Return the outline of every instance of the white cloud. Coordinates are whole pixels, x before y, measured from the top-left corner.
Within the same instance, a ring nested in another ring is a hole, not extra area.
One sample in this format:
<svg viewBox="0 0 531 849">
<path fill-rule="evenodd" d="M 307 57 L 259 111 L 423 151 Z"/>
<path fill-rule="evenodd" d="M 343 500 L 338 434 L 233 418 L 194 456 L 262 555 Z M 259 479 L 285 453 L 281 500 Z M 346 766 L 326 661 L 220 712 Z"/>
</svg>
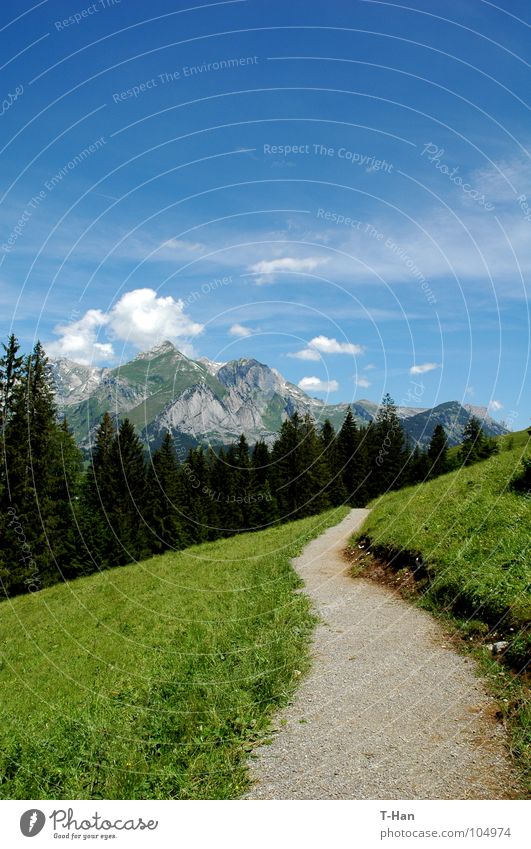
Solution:
<svg viewBox="0 0 531 849">
<path fill-rule="evenodd" d="M 362 377 L 355 377 L 355 382 L 358 387 L 364 388 L 368 388 L 371 384 L 366 378 Z"/>
<path fill-rule="evenodd" d="M 356 344 L 345 342 L 338 342 L 335 338 L 331 338 L 321 335 L 312 339 L 308 344 L 307 348 L 288 354 L 288 356 L 302 360 L 317 361 L 321 359 L 321 353 L 336 354 L 349 354 L 354 355 L 363 353 L 364 348 Z"/>
<path fill-rule="evenodd" d="M 366 371 L 373 370 L 377 367 L 372 363 L 370 363 L 366 365 L 365 364 L 364 369 Z"/>
<path fill-rule="evenodd" d="M 339 342 L 334 338 L 330 338 L 322 335 L 313 338 L 308 344 L 309 347 L 317 350 L 323 353 L 340 354 L 353 354 L 351 355 L 361 354 L 364 350 L 362 346 L 356 344 L 345 342 Z"/>
<path fill-rule="evenodd" d="M 112 342 L 98 342 L 98 332 L 104 329 L 109 339 L 129 343 L 139 349 L 146 349 L 166 339 L 172 341 L 185 353 L 193 353 L 189 339 L 203 330 L 203 325 L 195 322 L 184 312 L 184 302 L 171 296 L 158 297 L 154 289 L 142 288 L 125 293 L 107 313 L 94 309 L 88 310 L 82 318 L 72 323 L 56 325 L 53 332 L 61 338 L 45 346 L 50 356 L 63 356 L 84 364 L 112 357 L 114 353 Z"/>
<path fill-rule="evenodd" d="M 523 193 L 528 194 L 531 190 L 531 164 L 528 158 L 523 156 L 499 161 L 484 168 L 476 170 L 472 175 L 472 182 L 484 192 L 488 200 L 501 203 L 508 202 L 514 202 L 517 196 Z"/>
<path fill-rule="evenodd" d="M 328 261 L 327 258 L 311 257 L 305 258 L 283 257 L 271 260 L 263 260 L 253 264 L 247 269 L 253 274 L 257 274 L 256 283 L 259 285 L 274 282 L 277 272 L 311 272 Z"/>
<path fill-rule="evenodd" d="M 298 384 L 299 388 L 308 392 L 312 391 L 315 392 L 331 392 L 335 391 L 340 387 L 336 380 L 325 381 L 315 376 L 309 376 L 301 379 Z"/>
<path fill-rule="evenodd" d="M 503 404 L 499 401 L 494 399 L 490 401 L 488 405 L 488 409 L 493 412 L 497 412 L 501 410 L 503 408 Z"/>
<path fill-rule="evenodd" d="M 412 366 L 409 370 L 410 374 L 423 374 L 439 368 L 440 368 L 440 364 L 436 363 L 428 362 L 429 363 L 420 364 Z"/>
<path fill-rule="evenodd" d="M 164 248 L 179 252 L 190 252 L 192 253 L 204 250 L 204 245 L 201 243 L 192 242 L 175 238 L 171 238 L 162 244 L 161 248 Z"/>
<path fill-rule="evenodd" d="M 236 337 L 244 338 L 252 335 L 253 331 L 249 328 L 237 323 L 231 326 L 229 330 L 229 334 Z"/>
<path fill-rule="evenodd" d="M 307 361 L 320 361 L 321 357 L 320 353 L 316 350 L 308 348 L 296 352 L 288 353 L 288 357 L 299 359 Z"/>
<path fill-rule="evenodd" d="M 108 318 L 101 310 L 89 309 L 81 319 L 70 323 L 57 325 L 53 332 L 60 336 L 59 340 L 49 343 L 46 347 L 47 353 L 53 357 L 62 357 L 74 360 L 82 364 L 88 364 L 94 360 L 104 359 L 112 356 L 114 352 L 111 343 L 102 343 L 97 341 L 98 331 L 108 323 Z"/>
<path fill-rule="evenodd" d="M 125 293 L 109 312 L 109 328 L 114 337 L 129 342 L 141 350 L 168 338 L 182 347 L 189 346 L 189 338 L 203 331 L 203 325 L 192 321 L 184 312 L 184 301 L 176 300 L 171 296 L 158 297 L 154 289 L 144 288 Z"/>
<path fill-rule="evenodd" d="M 471 397 L 471 398 L 475 396 L 475 390 L 473 386 L 467 386 L 465 390 L 465 392 L 466 396 Z"/>
</svg>

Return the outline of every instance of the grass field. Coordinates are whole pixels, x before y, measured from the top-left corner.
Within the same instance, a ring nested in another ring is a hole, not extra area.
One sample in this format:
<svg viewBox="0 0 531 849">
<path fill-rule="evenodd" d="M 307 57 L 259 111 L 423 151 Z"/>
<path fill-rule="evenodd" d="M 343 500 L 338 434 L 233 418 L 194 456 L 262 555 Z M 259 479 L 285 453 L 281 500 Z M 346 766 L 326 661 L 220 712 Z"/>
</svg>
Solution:
<svg viewBox="0 0 531 849">
<path fill-rule="evenodd" d="M 439 604 L 475 621 L 480 621 L 511 638 L 511 651 L 515 656 L 524 651 L 525 629 L 531 618 L 530 580 L 531 576 L 531 499 L 511 491 L 508 484 L 522 457 L 531 453 L 527 433 L 523 432 L 500 440 L 501 452 L 490 459 L 443 476 L 430 482 L 387 494 L 374 502 L 372 511 L 363 529 L 363 535 L 370 539 L 372 550 L 384 554 L 387 559 L 398 553 L 397 566 L 408 563 L 422 564 L 421 575 L 427 579 L 427 595 Z"/>
<path fill-rule="evenodd" d="M 525 761 L 525 769 L 529 769 L 529 746 L 531 742 L 531 713 L 525 676 L 515 677 L 511 669 L 523 671 L 529 661 L 531 642 L 529 628 L 531 617 L 531 498 L 510 490 L 509 483 L 523 456 L 531 456 L 531 443 L 527 431 L 500 438 L 500 453 L 478 464 L 452 472 L 430 482 L 390 493 L 374 501 L 372 511 L 353 545 L 363 538 L 373 554 L 396 571 L 399 584 L 402 569 L 405 578 L 415 568 L 418 583 L 412 594 L 428 609 L 448 617 L 457 632 L 469 642 L 500 700 L 501 708 L 512 728 L 514 749 Z M 485 645 L 504 639 L 509 644 L 503 656 L 511 668 L 495 663 Z M 404 587 L 411 594 L 412 582 L 405 580 Z"/>
<path fill-rule="evenodd" d="M 289 562 L 308 541 L 344 517 L 347 508 L 342 508 L 262 532 L 198 546 L 64 584 L 0 604 L 1 689 L 0 762 L 0 797 L 4 799 L 37 798 L 171 798 L 192 799 L 237 797 L 246 789 L 246 754 L 255 739 L 265 732 L 271 712 L 288 698 L 308 662 L 307 650 L 313 619 L 307 598 L 294 591 L 299 582 Z"/>
</svg>

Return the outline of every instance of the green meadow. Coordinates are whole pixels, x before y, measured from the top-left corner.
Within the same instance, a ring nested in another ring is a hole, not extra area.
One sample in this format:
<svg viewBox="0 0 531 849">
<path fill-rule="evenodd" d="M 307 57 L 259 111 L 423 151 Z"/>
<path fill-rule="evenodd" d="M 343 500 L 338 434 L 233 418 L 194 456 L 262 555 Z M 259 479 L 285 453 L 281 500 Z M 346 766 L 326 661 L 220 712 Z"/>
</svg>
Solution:
<svg viewBox="0 0 531 849">
<path fill-rule="evenodd" d="M 346 507 L 260 532 L 192 547 L 8 600 L 0 604 L 1 688 L 0 798 L 221 799 L 239 797 L 246 788 L 246 761 L 249 750 L 266 732 L 272 711 L 287 701 L 308 663 L 308 643 L 314 620 L 307 597 L 295 591 L 300 583 L 290 563 L 308 541 L 345 517 Z"/>
</svg>

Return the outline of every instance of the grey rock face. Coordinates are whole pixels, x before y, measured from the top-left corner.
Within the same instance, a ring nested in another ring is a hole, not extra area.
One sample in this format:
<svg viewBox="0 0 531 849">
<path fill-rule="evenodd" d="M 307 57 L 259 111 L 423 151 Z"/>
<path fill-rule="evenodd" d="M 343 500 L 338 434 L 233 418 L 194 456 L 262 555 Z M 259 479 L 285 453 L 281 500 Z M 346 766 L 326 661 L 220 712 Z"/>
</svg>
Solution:
<svg viewBox="0 0 531 849">
<path fill-rule="evenodd" d="M 187 445 L 207 441 L 216 444 L 229 444 L 243 432 L 251 442 L 261 439 L 272 442 L 285 419 L 294 413 L 309 414 L 319 423 L 329 418 L 337 430 L 350 408 L 359 425 L 367 425 L 378 413 L 378 404 L 367 400 L 330 405 L 310 396 L 288 381 L 276 370 L 252 358 L 219 363 L 203 358 L 196 361 L 185 356 L 168 340 L 114 369 L 85 366 L 62 358 L 51 362 L 59 408 L 64 410 L 79 442 L 86 447 L 100 418 L 106 410 L 119 416 L 128 415 L 148 443 L 157 443 L 168 429 L 174 436 L 185 435 Z M 456 401 L 439 405 L 432 409 L 404 407 L 397 410 L 406 432 L 418 444 L 427 445 L 437 423 L 443 424 L 451 445 L 460 441 L 463 428 L 472 414 L 480 416 L 486 435 L 497 435 L 506 432 L 504 427 L 489 417 L 485 408 L 466 408 Z"/>
</svg>

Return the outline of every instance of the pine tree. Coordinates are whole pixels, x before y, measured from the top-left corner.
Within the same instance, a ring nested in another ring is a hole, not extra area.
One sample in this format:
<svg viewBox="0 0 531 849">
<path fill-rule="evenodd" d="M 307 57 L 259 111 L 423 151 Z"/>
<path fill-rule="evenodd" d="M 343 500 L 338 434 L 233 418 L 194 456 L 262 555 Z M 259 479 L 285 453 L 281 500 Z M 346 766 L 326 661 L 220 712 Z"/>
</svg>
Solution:
<svg viewBox="0 0 531 849">
<path fill-rule="evenodd" d="M 115 428 L 110 415 L 106 412 L 103 416 L 96 433 L 91 453 L 89 466 L 83 482 L 80 500 L 80 527 L 85 553 L 84 561 L 85 565 L 84 571 L 88 573 L 113 566 L 116 546 L 115 532 L 112 523 L 112 515 L 115 504 L 115 483 L 112 476 L 111 454 L 115 436 Z"/>
<path fill-rule="evenodd" d="M 23 356 L 18 354 L 20 346 L 14 334 L 10 334 L 7 345 L 2 344 L 4 353 L 0 359 L 0 433 L 3 433 L 5 426 L 9 419 L 14 394 L 17 383 L 20 381 L 23 362 Z"/>
<path fill-rule="evenodd" d="M 138 560 L 150 552 L 146 541 L 147 531 L 145 522 L 146 472 L 143 447 L 131 422 L 126 417 L 121 423 L 111 446 L 109 457 L 109 467 L 110 479 L 114 492 L 114 502 L 109 514 L 115 537 L 113 563 L 117 565 L 125 563 L 132 559 Z"/>
<path fill-rule="evenodd" d="M 244 502 L 245 489 L 240 462 L 245 462 L 245 459 L 239 450 L 238 446 L 231 445 L 228 449 L 225 456 L 226 468 L 225 472 L 226 476 L 226 491 L 220 493 L 221 498 L 225 499 L 227 515 L 227 527 L 234 532 L 236 532 L 247 529 L 246 520 L 246 512 Z"/>
<path fill-rule="evenodd" d="M 146 519 L 149 529 L 149 543 L 151 550 L 156 554 L 168 549 L 178 550 L 186 546 L 187 540 L 181 513 L 183 496 L 178 462 L 174 448 L 173 441 L 170 435 L 167 431 L 160 446 L 153 454 L 147 475 L 147 494 Z"/>
<path fill-rule="evenodd" d="M 480 420 L 475 416 L 471 416 L 464 428 L 463 433 L 463 439 L 459 451 L 459 457 L 461 465 L 467 466 L 479 460 L 481 456 L 485 438 Z"/>
<path fill-rule="evenodd" d="M 20 347 L 16 338 L 13 334 L 9 337 L 7 345 L 3 344 L 4 353 L 0 358 L 0 433 L 1 445 L 0 468 L 0 580 L 5 592 L 9 592 L 12 582 L 11 577 L 13 570 L 12 566 L 14 557 L 11 547 L 13 543 L 12 534 L 10 528 L 13 518 L 9 484 L 7 475 L 8 461 L 8 454 L 12 452 L 15 446 L 11 445 L 11 451 L 7 452 L 6 435 L 6 429 L 12 415 L 14 396 L 20 383 L 23 359 L 18 353 Z"/>
<path fill-rule="evenodd" d="M 327 489 L 329 481 L 329 472 L 326 461 L 323 455 L 323 447 L 316 430 L 314 422 L 310 415 L 306 414 L 303 420 L 301 432 L 302 438 L 300 445 L 301 463 L 303 471 L 300 477 L 300 483 L 303 505 L 300 511 L 300 516 L 311 515 L 322 511 L 330 506 Z"/>
<path fill-rule="evenodd" d="M 3 505 L 13 518 L 6 528 L 4 545 L 11 555 L 9 574 L 5 576 L 9 592 L 35 591 L 61 579 L 72 566 L 71 558 L 75 549 L 74 534 L 74 520 L 70 500 L 77 492 L 79 469 L 79 455 L 68 432 L 58 424 L 50 369 L 46 355 L 39 341 L 21 366 L 17 356 L 15 340 L 11 339 L 6 351 L 6 358 L 15 364 L 12 371 L 6 365 L 3 375 L 3 436 L 5 476 L 2 492 Z"/>
<path fill-rule="evenodd" d="M 368 476 L 367 434 L 365 430 L 358 429 L 351 410 L 349 410 L 346 415 L 337 437 L 338 449 L 338 458 L 342 471 L 342 477 L 348 502 L 354 506 L 362 506 L 366 503 L 368 495 L 368 486 L 367 482 Z"/>
<path fill-rule="evenodd" d="M 327 481 L 327 471 L 322 456 L 322 448 L 313 421 L 309 415 L 302 418 L 296 413 L 288 420 L 283 422 L 279 437 L 275 443 L 272 453 L 272 484 L 278 500 L 281 520 L 300 518 L 318 512 L 328 506 L 326 491 Z"/>
<path fill-rule="evenodd" d="M 264 441 L 260 441 L 255 444 L 252 454 L 251 463 L 251 494 L 250 517 L 251 527 L 258 529 L 267 527 L 276 521 L 278 517 L 278 507 L 276 499 L 272 492 L 269 480 L 269 476 L 271 468 L 271 456 L 267 445 Z"/>
<path fill-rule="evenodd" d="M 19 440 L 19 450 L 23 452 L 18 459 L 26 464 L 24 472 L 21 463 L 18 467 L 12 466 L 9 471 L 11 492 L 15 499 L 15 505 L 35 562 L 38 566 L 38 580 L 36 586 L 46 586 L 60 579 L 49 533 L 54 522 L 56 506 L 53 502 L 53 486 L 60 472 L 57 468 L 57 411 L 54 399 L 52 382 L 49 364 L 41 343 L 37 342 L 30 356 L 26 359 L 21 378 L 17 410 L 10 423 L 14 437 L 11 441 L 11 446 Z M 15 488 L 12 474 L 13 470 L 17 478 Z"/>
<path fill-rule="evenodd" d="M 248 444 L 244 434 L 241 434 L 234 453 L 234 467 L 235 487 L 237 495 L 237 499 L 241 509 L 241 530 L 248 530 L 252 527 L 251 516 L 252 512 L 251 507 L 251 467 Z"/>
<path fill-rule="evenodd" d="M 49 542 L 62 577 L 73 577 L 83 571 L 79 542 L 78 523 L 80 519 L 80 499 L 82 467 L 82 457 L 69 428 L 65 417 L 60 426 L 56 428 L 53 449 L 53 457 L 49 457 L 53 471 L 51 483 L 50 499 L 53 509 L 48 528 Z"/>
<path fill-rule="evenodd" d="M 216 517 L 212 523 L 214 510 L 212 502 L 212 490 L 208 465 L 206 461 L 205 453 L 203 447 L 191 448 L 182 467 L 183 503 L 183 511 L 190 538 L 195 543 L 205 542 L 212 537 L 212 525 L 217 526 Z"/>
<path fill-rule="evenodd" d="M 499 447 L 495 440 L 487 438 L 483 430 L 480 420 L 476 416 L 471 416 L 466 425 L 463 432 L 463 440 L 459 450 L 459 460 L 461 465 L 467 466 L 480 460 L 488 458 L 493 454 L 498 453 Z"/>
<path fill-rule="evenodd" d="M 343 482 L 343 466 L 341 453 L 337 436 L 332 425 L 327 418 L 321 428 L 320 435 L 320 439 L 322 454 L 322 459 L 325 465 L 326 484 L 324 489 L 328 502 L 333 506 L 337 506 L 343 504 L 347 501 L 347 492 Z"/>
<path fill-rule="evenodd" d="M 384 493 L 391 489 L 398 489 L 403 483 L 403 476 L 407 458 L 404 434 L 396 407 L 388 392 L 382 400 L 376 419 L 369 427 L 370 477 L 369 486 L 371 496 Z"/>
<path fill-rule="evenodd" d="M 443 474 L 449 470 L 448 447 L 448 442 L 445 430 L 441 424 L 437 424 L 434 429 L 427 452 L 428 460 L 428 472 L 430 477 L 434 477 Z"/>
<path fill-rule="evenodd" d="M 298 487 L 298 479 L 302 470 L 299 463 L 299 445 L 301 437 L 301 418 L 297 412 L 283 422 L 278 438 L 275 442 L 272 451 L 272 473 L 273 487 L 278 501 L 280 517 L 283 521 L 295 518 L 301 502 Z"/>
<path fill-rule="evenodd" d="M 428 478 L 430 463 L 426 452 L 422 450 L 416 443 L 413 449 L 410 444 L 406 450 L 407 460 L 401 478 L 401 485 L 412 485 L 423 482 Z"/>
<path fill-rule="evenodd" d="M 216 517 L 216 532 L 218 537 L 225 537 L 229 536 L 233 533 L 232 520 L 232 507 L 229 499 L 229 495 L 232 491 L 232 471 L 228 467 L 225 450 L 221 448 L 218 453 L 213 452 L 209 464 L 209 474 L 211 493 L 211 498 L 215 501 Z"/>
</svg>

